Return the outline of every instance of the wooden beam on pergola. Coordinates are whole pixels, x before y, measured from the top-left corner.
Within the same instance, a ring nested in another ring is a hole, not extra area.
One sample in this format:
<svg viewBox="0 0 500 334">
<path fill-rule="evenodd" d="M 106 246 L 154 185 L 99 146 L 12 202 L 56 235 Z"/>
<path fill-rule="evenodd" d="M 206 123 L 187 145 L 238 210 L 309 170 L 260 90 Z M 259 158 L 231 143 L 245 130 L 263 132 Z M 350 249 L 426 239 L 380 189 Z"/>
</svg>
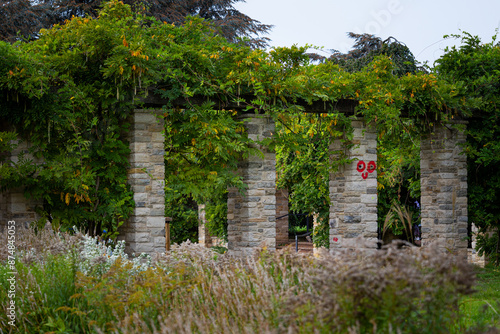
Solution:
<svg viewBox="0 0 500 334">
<path fill-rule="evenodd" d="M 178 98 L 171 100 L 164 98 L 150 90 L 148 96 L 142 99 L 143 106 L 149 108 L 156 108 L 168 105 L 177 108 L 188 108 L 197 105 L 202 105 L 208 102 L 212 102 L 215 108 L 221 110 L 235 110 L 244 113 L 256 111 L 251 106 L 256 97 L 251 95 L 243 95 L 239 97 L 240 103 L 223 97 L 212 96 L 210 97 L 198 95 L 188 98 Z M 298 106 L 303 108 L 304 112 L 311 113 L 327 113 L 333 111 L 337 111 L 349 115 L 355 115 L 355 108 L 359 105 L 359 101 L 351 99 L 341 99 L 335 102 L 327 101 L 314 101 L 310 103 L 302 99 L 284 101 L 279 98 L 276 103 L 286 106 Z"/>
</svg>

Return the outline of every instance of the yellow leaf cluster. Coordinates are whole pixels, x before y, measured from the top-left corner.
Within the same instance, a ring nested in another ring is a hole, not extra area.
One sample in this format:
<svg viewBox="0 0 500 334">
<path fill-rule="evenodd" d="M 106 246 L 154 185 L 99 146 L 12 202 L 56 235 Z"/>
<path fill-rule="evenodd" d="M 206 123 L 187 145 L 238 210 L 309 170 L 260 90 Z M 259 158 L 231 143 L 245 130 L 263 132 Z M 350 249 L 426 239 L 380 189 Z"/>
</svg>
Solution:
<svg viewBox="0 0 500 334">
<path fill-rule="evenodd" d="M 71 200 L 72 195 L 75 201 L 77 205 L 78 204 L 81 202 L 86 202 L 91 203 L 91 200 L 87 194 L 83 194 L 81 195 L 77 194 L 73 194 L 61 192 L 60 194 L 61 196 L 61 201 L 62 201 L 67 205 L 69 205 L 71 201 Z M 88 188 L 88 186 L 84 185 L 86 188 L 87 190 Z"/>
</svg>

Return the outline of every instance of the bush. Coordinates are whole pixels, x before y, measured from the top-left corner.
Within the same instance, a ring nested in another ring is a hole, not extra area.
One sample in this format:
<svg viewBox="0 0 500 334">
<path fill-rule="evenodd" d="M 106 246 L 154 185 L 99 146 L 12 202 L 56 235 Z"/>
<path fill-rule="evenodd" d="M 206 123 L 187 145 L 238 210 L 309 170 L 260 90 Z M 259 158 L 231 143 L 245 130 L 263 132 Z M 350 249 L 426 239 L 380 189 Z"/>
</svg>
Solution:
<svg viewBox="0 0 500 334">
<path fill-rule="evenodd" d="M 56 329 L 77 333 L 82 332 L 78 329 L 85 324 L 80 314 L 61 311 L 61 307 L 74 307 L 76 301 L 72 298 L 76 292 L 76 276 L 78 260 L 78 239 L 69 235 L 56 233 L 47 228 L 35 234 L 34 230 L 17 229 L 16 234 L 16 244 L 17 248 L 15 267 L 15 283 L 16 329 L 7 323 L 11 320 L 6 317 L 6 311 L 0 314 L 0 328 L 9 329 L 8 333 L 40 333 L 49 332 Z M 7 254 L 2 247 L 0 254 L 0 286 L 0 304 L 4 310 L 11 300 L 6 293 L 8 284 L 6 278 L 11 276 L 12 269 L 6 265 Z M 7 234 L 3 233 L 1 240 L 7 240 Z"/>
<path fill-rule="evenodd" d="M 170 225 L 170 235 L 172 243 L 181 243 L 189 240 L 193 242 L 198 239 L 198 209 L 196 203 L 190 198 L 174 192 L 166 191 L 166 215 L 172 218 L 172 221 Z"/>
<path fill-rule="evenodd" d="M 90 299 L 82 295 L 82 277 L 92 276 L 96 281 L 105 282 L 103 276 L 109 273 L 114 266 L 126 266 L 128 278 L 132 274 L 145 271 L 149 264 L 148 258 L 143 256 L 130 260 L 123 252 L 124 246 L 122 242 L 107 246 L 97 238 L 80 234 L 72 235 L 52 231 L 50 224 L 41 230 L 29 229 L 17 229 L 15 243 L 17 250 L 15 254 L 15 266 L 16 278 L 15 282 L 16 328 L 9 326 L 5 311 L 0 316 L 1 328 L 9 328 L 10 332 L 39 333 L 56 331 L 63 333 L 84 333 L 91 332 L 94 326 L 103 315 L 103 308 L 94 309 Z M 7 292 L 9 283 L 6 279 L 13 271 L 7 261 L 9 255 L 5 246 L 0 253 L 0 269 L 1 281 L 0 305 L 4 308 L 11 302 Z M 1 239 L 6 242 L 8 236 L 5 230 Z"/>
<path fill-rule="evenodd" d="M 307 333 L 305 328 L 334 333 L 348 332 L 359 333 L 375 332 L 422 333 L 451 333 L 458 316 L 458 303 L 461 296 L 472 293 L 474 278 L 473 270 L 469 265 L 437 248 L 427 247 L 422 249 L 414 248 L 399 250 L 394 246 L 379 251 L 345 250 L 334 254 L 324 253 L 306 277 L 312 291 L 292 298 L 291 311 L 295 316 L 294 331 Z"/>
</svg>

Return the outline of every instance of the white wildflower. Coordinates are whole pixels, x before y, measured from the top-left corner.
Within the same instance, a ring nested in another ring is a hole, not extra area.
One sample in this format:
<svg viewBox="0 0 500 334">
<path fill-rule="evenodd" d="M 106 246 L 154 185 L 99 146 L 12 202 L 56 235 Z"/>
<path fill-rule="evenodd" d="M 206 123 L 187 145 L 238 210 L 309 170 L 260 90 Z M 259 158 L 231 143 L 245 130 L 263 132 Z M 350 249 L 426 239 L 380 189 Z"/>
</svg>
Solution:
<svg viewBox="0 0 500 334">
<path fill-rule="evenodd" d="M 151 257 L 148 255 L 143 253 L 129 261 L 128 256 L 125 252 L 125 241 L 123 240 L 119 241 L 113 246 L 109 240 L 106 242 L 102 241 L 95 237 L 84 235 L 82 255 L 82 260 L 79 264 L 79 270 L 86 275 L 91 273 L 102 274 L 108 271 L 118 258 L 123 264 L 132 263 L 131 274 L 133 274 L 146 270 L 151 264 Z"/>
</svg>

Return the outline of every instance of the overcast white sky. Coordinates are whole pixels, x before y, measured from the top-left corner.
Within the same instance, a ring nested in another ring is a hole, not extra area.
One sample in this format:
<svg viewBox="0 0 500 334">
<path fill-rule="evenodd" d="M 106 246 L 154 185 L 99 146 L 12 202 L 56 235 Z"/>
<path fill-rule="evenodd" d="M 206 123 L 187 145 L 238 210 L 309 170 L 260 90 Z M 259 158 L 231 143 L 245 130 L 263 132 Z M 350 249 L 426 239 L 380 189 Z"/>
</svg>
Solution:
<svg viewBox="0 0 500 334">
<path fill-rule="evenodd" d="M 243 13 L 263 23 L 275 25 L 268 37 L 271 38 L 271 46 L 286 46 L 311 44 L 326 49 L 336 49 L 344 53 L 352 49 L 353 40 L 347 38 L 347 32 L 374 34 L 383 39 L 391 36 L 406 44 L 419 62 L 429 61 L 429 66 L 442 55 L 444 48 L 448 45 L 459 45 L 459 40 L 453 39 L 443 40 L 443 35 L 459 34 L 461 30 L 479 36 L 483 42 L 491 42 L 496 29 L 500 27 L 500 0 L 333 0 L 248 0 L 234 4 Z"/>
</svg>

